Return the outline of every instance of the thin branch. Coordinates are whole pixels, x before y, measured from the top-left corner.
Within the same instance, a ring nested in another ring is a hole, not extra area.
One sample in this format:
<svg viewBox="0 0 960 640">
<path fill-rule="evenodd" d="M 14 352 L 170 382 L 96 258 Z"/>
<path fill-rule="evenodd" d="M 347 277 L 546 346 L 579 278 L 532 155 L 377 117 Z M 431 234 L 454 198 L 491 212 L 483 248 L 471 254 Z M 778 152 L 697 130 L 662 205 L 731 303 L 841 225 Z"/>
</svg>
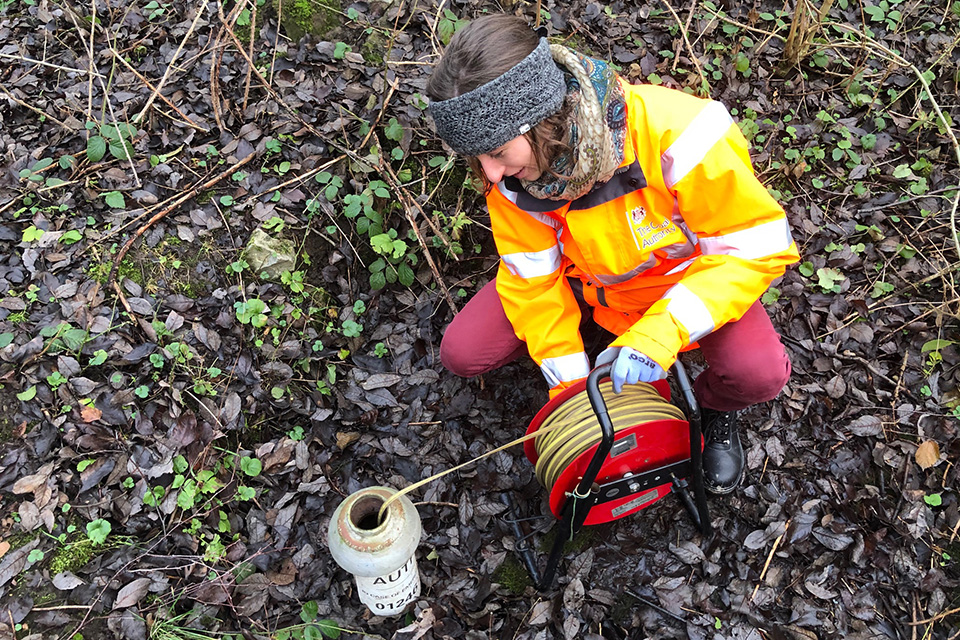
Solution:
<svg viewBox="0 0 960 640">
<path fill-rule="evenodd" d="M 404 202 L 404 213 L 415 234 L 436 281 L 452 310 L 456 313 L 458 308 L 444 281 L 430 252 L 427 244 L 412 213 L 411 203 L 419 207 L 413 199 L 400 184 L 400 182 L 389 163 L 384 161 L 383 154 L 379 152 L 378 157 L 380 171 L 399 195 Z M 381 148 L 378 140 L 374 138 L 378 148 Z"/>
<path fill-rule="evenodd" d="M 19 105 L 36 113 L 43 119 L 50 119 L 67 131 L 72 133 L 76 131 L 75 129 L 70 127 L 55 117 L 19 99 L 10 92 L 0 82 L 0 90 L 11 100 Z"/>
<path fill-rule="evenodd" d="M 133 118 L 133 123 L 139 123 L 144 117 L 168 79 L 176 61 L 188 40 L 192 34 L 204 12 L 207 2 L 202 0 L 196 8 L 196 14 L 193 21 L 188 29 L 169 63 L 159 84 L 155 89 L 139 114 Z"/>
<path fill-rule="evenodd" d="M 184 124 L 203 132 L 209 132 L 209 129 L 196 124 L 171 101 L 166 97 L 159 93 L 159 91 L 122 56 L 115 49 L 111 48 L 108 50 L 130 71 L 150 89 L 155 92 L 157 96 L 176 112 L 181 118 Z"/>
<path fill-rule="evenodd" d="M 84 74 L 84 75 L 92 73 L 95 75 L 100 76 L 98 72 L 93 72 L 88 69 L 71 68 L 47 62 L 26 57 L 0 53 L 0 58 L 4 58 L 47 67 L 71 73 Z"/>
<path fill-rule="evenodd" d="M 135 317 L 116 278 L 118 266 L 135 241 L 141 236 L 154 224 L 176 209 L 182 204 L 194 197 L 204 190 L 209 189 L 227 177 L 254 158 L 256 154 L 252 153 L 246 157 L 203 184 L 195 185 L 191 190 L 184 194 L 171 204 L 153 216 L 130 237 L 117 254 L 112 265 L 108 280 L 131 318 Z"/>
<path fill-rule="evenodd" d="M 282 21 L 283 11 L 283 4 L 282 0 L 277 0 L 277 26 L 271 60 L 269 83 L 272 86 L 276 65 L 276 61 L 277 51 L 280 34 L 280 29 Z M 252 57 L 252 46 L 251 48 L 251 59 Z"/>
<path fill-rule="evenodd" d="M 97 21 L 97 11 L 96 0 L 91 0 L 90 34 L 88 52 L 88 67 L 89 71 L 88 80 L 88 89 L 87 122 L 93 121 L 93 85 L 95 58 L 95 53 L 94 40 Z M 82 36 L 82 31 L 71 12 L 71 17 L 78 31 Z M 88 139 L 90 134 L 88 131 Z"/>
<path fill-rule="evenodd" d="M 669 11 L 675 20 L 680 30 L 682 38 L 687 47 L 689 55 L 700 77 L 702 83 L 701 87 L 706 89 L 707 95 L 709 95 L 711 90 L 710 84 L 704 74 L 698 59 L 689 40 L 686 28 L 673 8 L 666 0 L 661 0 L 661 2 Z"/>
<path fill-rule="evenodd" d="M 248 58 L 253 59 L 257 13 L 257 4 L 255 0 L 252 5 L 252 13 L 250 27 L 249 47 Z M 240 112 L 245 112 L 247 108 L 252 74 L 252 67 L 248 65 L 246 72 L 242 107 Z"/>
</svg>

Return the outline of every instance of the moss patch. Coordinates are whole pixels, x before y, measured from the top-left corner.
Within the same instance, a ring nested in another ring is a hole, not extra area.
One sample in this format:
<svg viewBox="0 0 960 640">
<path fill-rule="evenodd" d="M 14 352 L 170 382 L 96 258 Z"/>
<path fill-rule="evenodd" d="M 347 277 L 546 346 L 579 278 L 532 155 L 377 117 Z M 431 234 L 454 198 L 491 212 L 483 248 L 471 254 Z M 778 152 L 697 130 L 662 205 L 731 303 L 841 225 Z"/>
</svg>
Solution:
<svg viewBox="0 0 960 640">
<path fill-rule="evenodd" d="M 361 53 L 365 61 L 369 64 L 378 66 L 383 64 L 385 50 L 388 43 L 388 40 L 383 33 L 377 30 L 373 30 L 361 46 Z"/>
<path fill-rule="evenodd" d="M 308 34 L 313 36 L 322 37 L 339 25 L 341 18 L 340 12 L 342 7 L 340 0 L 325 0 L 321 3 L 317 0 L 272 0 L 273 8 L 281 17 L 281 21 L 288 36 L 296 42 Z"/>
<path fill-rule="evenodd" d="M 92 540 L 86 539 L 82 539 L 59 547 L 50 559 L 49 569 L 52 576 L 67 571 L 75 572 L 88 563 L 97 553 L 96 545 Z"/>
<path fill-rule="evenodd" d="M 563 552 L 564 555 L 581 552 L 593 545 L 597 541 L 598 537 L 596 531 L 596 527 L 584 527 L 575 535 L 573 540 L 564 541 Z M 549 533 L 541 538 L 539 546 L 541 552 L 548 553 L 552 548 L 559 527 L 554 527 Z"/>
<path fill-rule="evenodd" d="M 528 586 L 533 586 L 532 580 L 526 569 L 514 558 L 508 555 L 498 568 L 493 572 L 493 581 L 502 585 L 515 595 L 522 595 Z"/>
</svg>

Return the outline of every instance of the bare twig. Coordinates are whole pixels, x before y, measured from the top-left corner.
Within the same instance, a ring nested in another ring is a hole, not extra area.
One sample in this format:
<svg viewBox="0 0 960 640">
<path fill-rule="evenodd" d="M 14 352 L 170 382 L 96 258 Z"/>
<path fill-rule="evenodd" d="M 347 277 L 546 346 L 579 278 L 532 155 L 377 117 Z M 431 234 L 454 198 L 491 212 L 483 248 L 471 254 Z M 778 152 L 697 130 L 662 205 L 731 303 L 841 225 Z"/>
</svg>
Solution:
<svg viewBox="0 0 960 640">
<path fill-rule="evenodd" d="M 954 608 L 940 613 L 927 619 L 920 620 L 916 620 L 907 624 L 912 627 L 933 623 L 955 614 L 960 613 L 960 608 Z"/>
<path fill-rule="evenodd" d="M 0 58 L 2 58 L 19 61 L 26 63 L 39 65 L 71 73 L 84 74 L 84 75 L 92 73 L 95 75 L 99 76 L 100 74 L 87 69 L 72 68 L 26 57 L 0 53 Z"/>
<path fill-rule="evenodd" d="M 388 81 L 389 88 L 376 117 L 370 127 L 366 135 L 358 148 L 360 149 L 364 149 L 371 136 L 373 135 L 375 129 L 379 124 L 392 97 L 396 89 L 399 85 L 399 80 L 395 78 L 392 82 Z"/>
<path fill-rule="evenodd" d="M 114 56 L 119 61 L 140 80 L 181 117 L 183 123 L 193 128 L 203 132 L 209 132 L 209 129 L 196 124 L 171 101 L 166 97 L 159 93 L 159 91 L 122 56 L 115 49 L 111 48 L 109 50 Z"/>
<path fill-rule="evenodd" d="M 252 153 L 235 164 L 229 167 L 211 179 L 203 183 L 195 186 L 172 203 L 154 215 L 132 235 L 118 252 L 113 263 L 108 280 L 124 307 L 133 319 L 135 317 L 116 278 L 118 266 L 134 243 L 142 235 L 154 224 L 176 209 L 182 204 L 197 195 L 202 191 L 212 187 L 227 177 L 254 158 L 255 154 Z"/>
<path fill-rule="evenodd" d="M 316 174 L 319 173 L 345 159 L 347 156 L 344 154 L 330 160 L 314 168 L 267 189 L 263 192 L 251 195 L 248 201 L 254 199 L 259 199 L 276 191 L 283 189 L 292 185 L 301 183 Z"/>
<path fill-rule="evenodd" d="M 248 58 L 253 59 L 257 13 L 257 3 L 253 1 L 252 8 L 252 12 L 250 28 L 249 49 Z M 248 64 L 246 72 L 244 91 L 241 112 L 245 112 L 247 108 L 252 74 L 252 67 Z"/>
<path fill-rule="evenodd" d="M 413 215 L 413 205 L 419 208 L 414 199 L 401 187 L 400 182 L 389 163 L 384 161 L 382 152 L 378 156 L 380 172 L 390 183 L 403 202 L 404 213 L 415 234 L 436 281 L 452 310 L 456 313 L 458 308 L 443 279 L 433 259 L 426 242 Z M 375 142 L 380 149 L 379 141 L 375 139 Z"/>
<path fill-rule="evenodd" d="M 711 89 L 709 82 L 704 74 L 698 59 L 689 40 L 687 30 L 672 6 L 665 0 L 660 1 L 669 11 L 675 20 L 680 30 L 682 38 L 687 47 L 690 58 L 694 65 L 701 79 L 701 87 L 705 89 L 709 96 Z"/>
<path fill-rule="evenodd" d="M 697 3 L 697 0 L 691 0 L 691 2 L 686 22 L 684 26 L 685 31 L 689 32 L 690 27 Z M 676 43 L 674 50 L 674 61 L 670 71 L 675 73 L 679 62 L 680 49 L 683 43 L 681 41 Z"/>
<path fill-rule="evenodd" d="M 88 52 L 88 70 L 89 68 L 88 84 L 87 122 L 93 121 L 93 83 L 95 64 L 95 53 L 94 40 L 97 21 L 97 11 L 96 0 L 91 0 L 90 34 Z M 74 23 L 78 31 L 82 36 L 82 31 L 78 23 L 74 19 Z M 107 96 L 104 96 L 105 101 Z M 88 132 L 88 139 L 90 134 Z M 73 17 L 71 12 L 71 18 Z"/>
<path fill-rule="evenodd" d="M 283 14 L 283 4 L 282 0 L 277 0 L 277 28 L 275 33 L 275 37 L 271 61 L 269 83 L 272 86 L 276 65 L 276 58 L 278 45 Z M 252 46 L 250 57 L 252 58 Z"/>
<path fill-rule="evenodd" d="M 140 123 L 152 105 L 156 97 L 162 89 L 168 79 L 183 48 L 195 29 L 200 19 L 203 15 L 207 2 L 201 1 L 196 8 L 196 14 L 191 24 L 170 61 L 160 82 L 147 101 L 140 113 L 132 119 L 134 123 Z"/>
<path fill-rule="evenodd" d="M 789 518 L 785 524 L 784 533 L 782 533 L 775 539 L 764 565 L 755 588 L 751 597 L 751 601 L 756 598 L 759 589 L 765 577 L 767 571 L 771 563 L 772 559 L 790 524 Z"/>
<path fill-rule="evenodd" d="M 434 56 L 439 57 L 440 54 L 438 50 L 438 42 L 436 32 L 440 19 L 441 14 L 446 3 L 446 0 L 441 0 L 438 5 L 434 18 L 430 23 L 430 33 L 429 37 L 433 51 Z"/>
<path fill-rule="evenodd" d="M 11 100 L 19 105 L 36 113 L 43 119 L 49 119 L 67 131 L 72 133 L 76 130 L 70 127 L 60 120 L 30 104 L 19 99 L 5 88 L 1 82 L 0 84 L 0 90 Z"/>
<path fill-rule="evenodd" d="M 219 73 L 220 63 L 224 47 L 220 46 L 220 39 L 222 35 L 222 30 L 216 35 L 216 43 L 211 54 L 210 84 L 211 98 L 211 104 L 213 109 L 215 122 L 221 131 L 225 129 L 221 113 L 221 107 L 219 87 Z"/>
</svg>

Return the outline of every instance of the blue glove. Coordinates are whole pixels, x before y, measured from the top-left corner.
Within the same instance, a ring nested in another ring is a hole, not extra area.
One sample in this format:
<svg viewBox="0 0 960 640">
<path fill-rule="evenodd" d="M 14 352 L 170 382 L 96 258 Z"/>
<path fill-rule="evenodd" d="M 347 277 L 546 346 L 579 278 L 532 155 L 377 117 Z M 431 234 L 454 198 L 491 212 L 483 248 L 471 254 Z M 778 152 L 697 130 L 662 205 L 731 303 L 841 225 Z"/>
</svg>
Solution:
<svg viewBox="0 0 960 640">
<path fill-rule="evenodd" d="M 665 371 L 660 365 L 644 354 L 628 347 L 622 347 L 613 366 L 611 376 L 614 392 L 620 394 L 624 384 L 634 384 L 638 382 L 651 382 L 665 378 Z"/>
</svg>

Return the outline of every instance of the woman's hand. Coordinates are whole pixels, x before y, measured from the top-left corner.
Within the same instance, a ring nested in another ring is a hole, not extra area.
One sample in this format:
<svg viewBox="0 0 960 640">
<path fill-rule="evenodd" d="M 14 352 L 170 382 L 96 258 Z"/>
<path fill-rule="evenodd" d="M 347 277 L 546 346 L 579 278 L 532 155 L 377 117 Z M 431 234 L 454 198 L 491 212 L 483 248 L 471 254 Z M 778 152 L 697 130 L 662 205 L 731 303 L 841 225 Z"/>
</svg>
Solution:
<svg viewBox="0 0 960 640">
<path fill-rule="evenodd" d="M 624 384 L 634 384 L 638 382 L 652 382 L 666 377 L 666 372 L 659 364 L 644 354 L 629 347 L 618 347 L 604 350 L 597 359 L 597 366 L 614 361 L 611 377 L 614 392 L 619 394 L 622 390 Z"/>
</svg>

